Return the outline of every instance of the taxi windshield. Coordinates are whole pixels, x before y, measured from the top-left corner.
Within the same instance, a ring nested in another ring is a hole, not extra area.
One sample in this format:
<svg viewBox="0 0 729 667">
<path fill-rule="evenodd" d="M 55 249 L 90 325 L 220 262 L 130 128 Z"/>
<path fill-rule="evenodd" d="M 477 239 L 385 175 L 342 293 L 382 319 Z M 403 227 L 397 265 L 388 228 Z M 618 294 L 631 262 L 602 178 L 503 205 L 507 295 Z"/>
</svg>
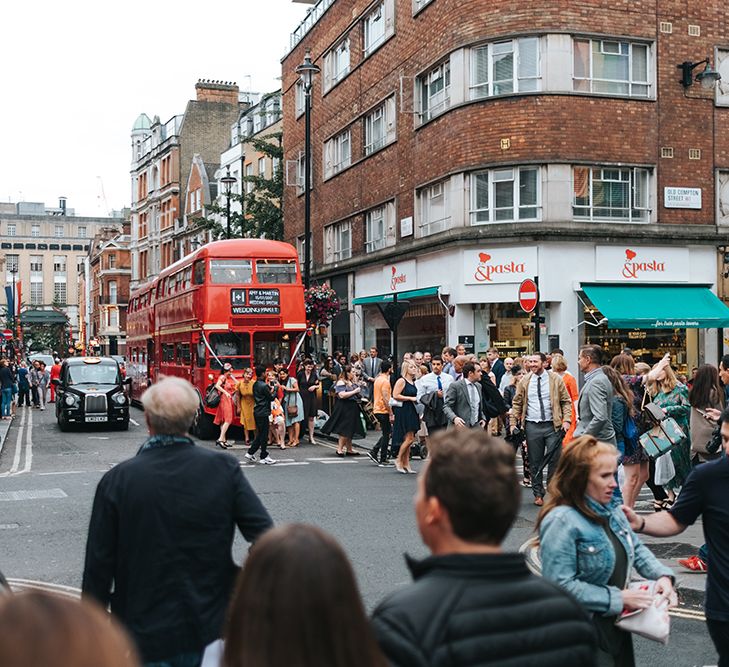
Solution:
<svg viewBox="0 0 729 667">
<path fill-rule="evenodd" d="M 118 368 L 116 364 L 104 363 L 106 364 L 92 364 L 74 365 L 69 367 L 68 380 L 69 384 L 75 385 L 82 384 L 119 384 L 119 377 Z"/>
</svg>

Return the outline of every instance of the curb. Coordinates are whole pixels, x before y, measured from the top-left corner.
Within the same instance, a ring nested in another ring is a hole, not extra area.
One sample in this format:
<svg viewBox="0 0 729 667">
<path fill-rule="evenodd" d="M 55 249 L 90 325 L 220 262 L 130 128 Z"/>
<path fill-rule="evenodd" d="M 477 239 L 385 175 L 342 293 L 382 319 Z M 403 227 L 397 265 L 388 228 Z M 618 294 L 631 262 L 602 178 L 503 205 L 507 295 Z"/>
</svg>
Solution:
<svg viewBox="0 0 729 667">
<path fill-rule="evenodd" d="M 0 422 L 0 456 L 3 450 L 5 441 L 11 425 L 12 425 L 14 418 L 9 421 L 4 421 Z"/>
</svg>

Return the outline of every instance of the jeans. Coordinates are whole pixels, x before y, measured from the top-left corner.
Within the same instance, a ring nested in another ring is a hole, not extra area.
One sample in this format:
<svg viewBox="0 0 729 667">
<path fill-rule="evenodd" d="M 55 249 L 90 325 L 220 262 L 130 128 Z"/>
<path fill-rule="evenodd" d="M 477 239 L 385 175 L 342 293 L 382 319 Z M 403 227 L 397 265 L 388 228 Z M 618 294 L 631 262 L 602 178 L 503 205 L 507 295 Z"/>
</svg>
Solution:
<svg viewBox="0 0 729 667">
<path fill-rule="evenodd" d="M 380 457 L 380 462 L 383 463 L 387 460 L 388 448 L 391 430 L 391 425 L 388 413 L 381 414 L 379 413 L 375 413 L 375 417 L 376 417 L 381 429 L 381 436 L 372 450 L 372 454 L 376 459 L 379 452 Z"/>
<path fill-rule="evenodd" d="M 547 485 L 551 479 L 557 467 L 561 451 L 561 445 L 564 434 L 561 429 L 555 429 L 553 422 L 533 422 L 525 421 L 525 429 L 532 488 L 535 497 L 544 497 L 545 491 L 543 480 L 543 473 L 546 461 L 548 458 L 547 471 Z"/>
<path fill-rule="evenodd" d="M 31 388 L 31 392 L 33 404 L 36 408 L 40 406 L 39 390 L 38 385 L 32 385 Z"/>
<path fill-rule="evenodd" d="M 251 445 L 248 452 L 251 455 L 255 454 L 260 448 L 260 456 L 262 460 L 268 456 L 267 449 L 267 445 L 269 430 L 269 415 L 263 416 L 254 415 L 256 430 L 256 436 Z"/>
<path fill-rule="evenodd" d="M 30 395 L 30 386 L 20 386 L 18 394 L 17 405 L 20 406 L 27 405 L 29 408 L 31 404 Z"/>
<path fill-rule="evenodd" d="M 1 409 L 2 417 L 7 417 L 11 416 L 12 390 L 12 387 L 7 388 L 2 388 L 2 396 Z"/>
<path fill-rule="evenodd" d="M 203 652 L 191 652 L 189 653 L 181 654 L 174 657 L 159 661 L 150 662 L 144 663 L 143 667 L 198 667 L 202 664 Z"/>
<path fill-rule="evenodd" d="M 711 638 L 719 655 L 718 667 L 729 667 L 729 622 L 707 619 L 707 627 Z"/>
</svg>

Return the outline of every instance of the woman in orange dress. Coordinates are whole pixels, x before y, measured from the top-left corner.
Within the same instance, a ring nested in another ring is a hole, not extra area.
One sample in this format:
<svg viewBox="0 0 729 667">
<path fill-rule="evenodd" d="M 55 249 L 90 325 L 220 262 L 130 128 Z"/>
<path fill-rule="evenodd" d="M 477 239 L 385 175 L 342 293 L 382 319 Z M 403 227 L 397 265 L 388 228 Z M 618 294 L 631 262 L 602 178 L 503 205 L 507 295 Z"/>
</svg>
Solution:
<svg viewBox="0 0 729 667">
<path fill-rule="evenodd" d="M 227 438 L 227 431 L 234 418 L 233 394 L 235 391 L 237 383 L 236 379 L 233 375 L 233 369 L 231 363 L 225 363 L 215 386 L 220 395 L 220 401 L 214 421 L 215 425 L 220 425 L 220 435 L 216 443 L 219 448 L 226 449 L 232 447 L 232 443 L 228 443 Z"/>
<path fill-rule="evenodd" d="M 574 376 L 567 371 L 567 363 L 563 355 L 552 355 L 551 367 L 562 379 L 572 402 L 572 422 L 563 439 L 563 446 L 568 444 L 574 438 L 574 433 L 577 423 L 577 404 L 579 393 L 577 382 Z"/>
</svg>

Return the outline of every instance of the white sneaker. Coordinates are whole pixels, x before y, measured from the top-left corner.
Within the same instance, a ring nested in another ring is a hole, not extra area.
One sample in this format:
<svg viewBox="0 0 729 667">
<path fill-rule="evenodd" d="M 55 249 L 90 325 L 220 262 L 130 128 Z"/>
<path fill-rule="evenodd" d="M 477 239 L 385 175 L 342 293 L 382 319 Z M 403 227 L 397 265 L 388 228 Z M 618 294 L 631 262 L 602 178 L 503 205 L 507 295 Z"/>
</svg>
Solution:
<svg viewBox="0 0 729 667">
<path fill-rule="evenodd" d="M 272 465 L 278 462 L 269 455 L 265 458 L 260 460 L 260 463 L 268 465 Z"/>
<path fill-rule="evenodd" d="M 246 453 L 243 457 L 248 461 L 254 463 L 258 460 L 258 458 L 256 454 L 252 454 Z"/>
</svg>

